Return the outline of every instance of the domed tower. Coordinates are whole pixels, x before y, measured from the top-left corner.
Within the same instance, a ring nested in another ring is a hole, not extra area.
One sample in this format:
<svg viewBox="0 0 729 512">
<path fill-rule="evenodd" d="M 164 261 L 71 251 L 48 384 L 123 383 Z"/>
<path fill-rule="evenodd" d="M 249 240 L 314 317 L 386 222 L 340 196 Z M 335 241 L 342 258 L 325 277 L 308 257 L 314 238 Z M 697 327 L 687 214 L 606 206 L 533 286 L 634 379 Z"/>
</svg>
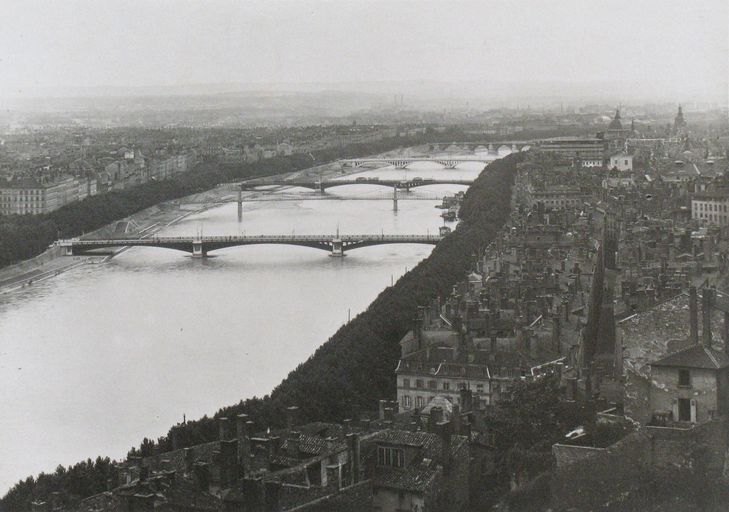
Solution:
<svg viewBox="0 0 729 512">
<path fill-rule="evenodd" d="M 623 129 L 622 126 L 619 108 L 617 108 L 613 119 L 610 123 L 608 127 L 608 131 L 620 130 L 621 131 Z"/>
</svg>

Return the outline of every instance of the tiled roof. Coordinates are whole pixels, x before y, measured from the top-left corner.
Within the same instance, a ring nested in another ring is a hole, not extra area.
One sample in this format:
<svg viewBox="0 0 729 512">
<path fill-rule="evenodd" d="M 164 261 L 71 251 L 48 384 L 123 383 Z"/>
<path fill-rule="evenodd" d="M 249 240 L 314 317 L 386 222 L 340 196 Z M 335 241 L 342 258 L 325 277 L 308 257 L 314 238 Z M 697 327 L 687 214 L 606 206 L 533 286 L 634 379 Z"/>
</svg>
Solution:
<svg viewBox="0 0 729 512">
<path fill-rule="evenodd" d="M 385 468 L 379 468 L 373 479 L 373 485 L 379 487 L 418 492 L 425 492 L 438 475 L 438 469 L 434 468 L 428 468 L 417 467 L 404 470 Z"/>
<path fill-rule="evenodd" d="M 340 451 L 346 449 L 346 443 L 341 439 L 335 439 L 331 445 L 327 440 L 320 437 L 301 434 L 301 435 L 298 441 L 298 448 L 300 453 L 313 456 L 325 454 L 334 451 Z M 287 439 L 282 446 L 284 450 L 288 449 L 289 440 Z"/>
<path fill-rule="evenodd" d="M 441 440 L 438 434 L 420 431 L 415 432 L 403 430 L 389 429 L 377 433 L 366 441 L 377 444 L 382 443 L 393 445 L 420 447 L 423 449 L 422 456 L 433 460 L 439 460 L 441 453 Z M 451 435 L 451 451 L 454 455 L 468 441 L 465 436 L 455 435 Z"/>
<path fill-rule="evenodd" d="M 701 345 L 692 345 L 692 346 L 676 352 L 656 361 L 652 362 L 650 366 L 668 366 L 709 369 L 720 369 L 729 367 L 729 355 L 723 352 Z"/>
</svg>

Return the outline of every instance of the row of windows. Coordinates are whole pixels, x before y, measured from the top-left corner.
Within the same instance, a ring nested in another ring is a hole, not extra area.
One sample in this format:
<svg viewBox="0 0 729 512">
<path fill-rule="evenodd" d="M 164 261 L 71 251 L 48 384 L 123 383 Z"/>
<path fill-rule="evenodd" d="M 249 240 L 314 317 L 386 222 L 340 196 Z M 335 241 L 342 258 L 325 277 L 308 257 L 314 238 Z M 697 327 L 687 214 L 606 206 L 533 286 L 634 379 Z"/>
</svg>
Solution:
<svg viewBox="0 0 729 512">
<path fill-rule="evenodd" d="M 404 467 L 404 455 L 402 449 L 387 447 L 378 447 L 378 465 L 383 466 L 388 466 L 398 468 Z"/>
<path fill-rule="evenodd" d="M 700 213 L 696 215 L 696 218 L 707 220 L 715 222 L 721 222 L 726 223 L 728 219 L 726 215 L 713 214 L 705 213 Z"/>
<path fill-rule="evenodd" d="M 429 389 L 435 390 L 439 388 L 436 380 L 429 380 L 427 384 Z M 417 389 L 424 389 L 425 385 L 425 381 L 421 379 L 416 379 L 415 384 Z M 402 384 L 404 388 L 411 388 L 411 384 L 410 379 L 404 377 Z M 447 391 L 450 390 L 450 382 L 444 381 L 442 384 L 442 389 Z"/>
<path fill-rule="evenodd" d="M 694 205 L 695 206 L 694 210 L 703 211 L 725 212 L 729 212 L 727 204 L 705 203 L 696 202 Z"/>
</svg>

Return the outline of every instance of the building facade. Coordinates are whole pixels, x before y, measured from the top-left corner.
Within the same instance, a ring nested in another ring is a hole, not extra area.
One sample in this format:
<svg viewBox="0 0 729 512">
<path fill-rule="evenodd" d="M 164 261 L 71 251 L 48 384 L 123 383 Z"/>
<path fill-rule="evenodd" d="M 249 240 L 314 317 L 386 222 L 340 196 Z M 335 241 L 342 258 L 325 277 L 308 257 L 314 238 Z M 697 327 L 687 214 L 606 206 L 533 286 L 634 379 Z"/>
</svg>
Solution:
<svg viewBox="0 0 729 512">
<path fill-rule="evenodd" d="M 696 219 L 702 224 L 713 224 L 721 226 L 729 225 L 729 193 L 713 192 L 707 192 L 694 195 L 691 201 L 691 209 L 692 219 Z"/>
</svg>

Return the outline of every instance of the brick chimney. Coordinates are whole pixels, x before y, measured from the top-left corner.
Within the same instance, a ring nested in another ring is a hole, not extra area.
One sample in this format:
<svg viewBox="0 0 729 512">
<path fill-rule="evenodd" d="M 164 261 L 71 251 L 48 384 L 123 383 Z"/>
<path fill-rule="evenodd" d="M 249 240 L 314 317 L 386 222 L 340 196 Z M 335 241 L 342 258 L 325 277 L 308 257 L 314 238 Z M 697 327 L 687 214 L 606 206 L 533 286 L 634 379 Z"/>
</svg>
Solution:
<svg viewBox="0 0 729 512">
<path fill-rule="evenodd" d="M 219 440 L 221 441 L 229 439 L 230 431 L 230 427 L 228 418 L 224 417 L 218 418 L 219 432 Z"/>
<path fill-rule="evenodd" d="M 190 448 L 185 448 L 184 451 L 185 475 L 191 475 L 193 472 L 193 467 L 195 459 L 193 450 Z"/>
<path fill-rule="evenodd" d="M 460 408 L 458 404 L 453 404 L 452 417 L 451 421 L 452 421 L 454 433 L 460 435 L 461 433 L 461 415 Z"/>
<path fill-rule="evenodd" d="M 360 442 L 359 437 L 356 433 L 351 433 L 346 436 L 349 455 L 351 462 L 352 484 L 353 485 L 358 483 L 360 478 Z"/>
<path fill-rule="evenodd" d="M 711 288 L 704 288 L 702 291 L 702 342 L 705 347 L 710 348 L 712 343 L 711 320 L 711 310 L 713 301 L 713 297 L 715 290 Z"/>
<path fill-rule="evenodd" d="M 422 341 L 421 322 L 420 318 L 416 316 L 413 320 L 413 324 L 412 328 L 413 332 L 413 337 L 415 341 L 416 350 L 421 350 L 423 345 Z"/>
<path fill-rule="evenodd" d="M 691 286 L 689 289 L 689 310 L 690 316 L 689 320 L 690 326 L 690 344 L 694 345 L 699 343 L 698 336 L 698 313 L 697 294 L 697 290 L 695 286 Z"/>
<path fill-rule="evenodd" d="M 299 448 L 300 444 L 301 432 L 291 430 L 293 431 L 289 431 L 289 435 L 287 441 L 287 455 L 292 458 L 299 458 Z"/>
<path fill-rule="evenodd" d="M 460 408 L 464 413 L 469 412 L 473 410 L 472 391 L 464 386 L 460 388 L 459 392 L 460 394 Z"/>
<path fill-rule="evenodd" d="M 286 412 L 287 428 L 288 430 L 292 430 L 294 428 L 295 424 L 298 420 L 299 406 L 291 406 L 286 408 Z"/>
<path fill-rule="evenodd" d="M 436 425 L 443 421 L 443 411 L 441 407 L 437 406 L 433 406 L 430 410 L 429 417 L 429 432 L 436 432 Z"/>
<path fill-rule="evenodd" d="M 385 417 L 385 409 L 388 405 L 388 401 L 386 400 L 379 400 L 379 419 L 384 421 Z"/>
<path fill-rule="evenodd" d="M 450 472 L 452 460 L 451 446 L 452 426 L 450 421 L 442 421 L 437 424 L 437 429 L 441 443 L 441 461 L 444 473 L 446 475 Z"/>
</svg>

